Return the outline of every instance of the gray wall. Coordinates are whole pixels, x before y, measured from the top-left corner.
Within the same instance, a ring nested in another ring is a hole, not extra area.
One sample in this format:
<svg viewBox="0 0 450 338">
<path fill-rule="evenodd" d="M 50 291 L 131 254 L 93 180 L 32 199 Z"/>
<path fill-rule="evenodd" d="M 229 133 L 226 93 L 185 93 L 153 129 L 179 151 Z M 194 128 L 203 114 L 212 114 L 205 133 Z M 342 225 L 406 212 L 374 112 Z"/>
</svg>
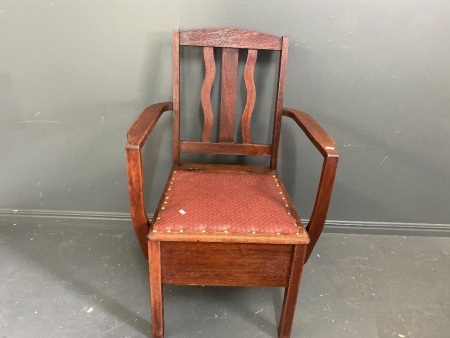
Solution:
<svg viewBox="0 0 450 338">
<path fill-rule="evenodd" d="M 450 11 L 448 1 L 391 1 L 363 2 L 355 0 L 333 1 L 127 1 L 119 0 L 97 1 L 29 1 L 3 0 L 0 4 L 0 210 L 63 210 L 109 212 L 128 212 L 124 150 L 126 130 L 144 107 L 151 103 L 171 100 L 171 33 L 173 28 L 230 27 L 248 28 L 291 37 L 289 69 L 286 85 L 285 106 L 300 108 L 311 113 L 336 139 L 341 158 L 334 196 L 329 214 L 329 219 L 356 221 L 450 223 L 450 66 Z M 308 219 L 314 195 L 320 158 L 292 123 L 284 121 L 280 171 L 303 216 Z M 156 133 L 150 139 L 152 146 L 146 148 L 150 212 L 165 179 L 164 173 L 170 167 L 170 120 L 163 118 Z"/>
</svg>

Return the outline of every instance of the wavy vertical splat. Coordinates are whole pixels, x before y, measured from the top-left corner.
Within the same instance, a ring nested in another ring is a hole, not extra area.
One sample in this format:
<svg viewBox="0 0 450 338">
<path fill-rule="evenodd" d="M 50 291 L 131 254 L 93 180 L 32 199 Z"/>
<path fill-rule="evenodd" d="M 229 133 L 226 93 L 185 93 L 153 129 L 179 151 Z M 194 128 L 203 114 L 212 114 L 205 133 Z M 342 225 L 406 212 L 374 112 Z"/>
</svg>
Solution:
<svg viewBox="0 0 450 338">
<path fill-rule="evenodd" d="M 247 59 L 244 70 L 244 80 L 246 88 L 247 94 L 247 98 L 241 120 L 242 136 L 242 143 L 251 143 L 251 130 L 250 126 L 251 118 L 255 104 L 256 98 L 256 92 L 254 78 L 254 72 L 257 56 L 257 50 L 248 49 Z"/>
<path fill-rule="evenodd" d="M 205 65 L 205 78 L 201 90 L 201 102 L 204 114 L 204 124 L 202 136 L 202 142 L 210 142 L 212 135 L 213 117 L 213 113 L 211 99 L 211 93 L 215 77 L 216 69 L 214 57 L 214 52 L 213 47 L 204 47 L 203 50 Z"/>
</svg>

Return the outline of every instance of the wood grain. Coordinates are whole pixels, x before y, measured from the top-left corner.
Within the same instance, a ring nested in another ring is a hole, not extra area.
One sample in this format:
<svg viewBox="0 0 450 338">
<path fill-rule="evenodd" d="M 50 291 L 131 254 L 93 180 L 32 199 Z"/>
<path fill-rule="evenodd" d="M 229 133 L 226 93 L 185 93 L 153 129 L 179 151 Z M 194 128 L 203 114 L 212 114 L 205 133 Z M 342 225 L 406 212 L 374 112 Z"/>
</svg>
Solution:
<svg viewBox="0 0 450 338">
<path fill-rule="evenodd" d="M 257 50 L 248 50 L 247 60 L 245 65 L 244 72 L 244 79 L 246 88 L 247 96 L 246 105 L 245 105 L 241 120 L 242 138 L 242 143 L 251 143 L 251 118 L 254 108 L 256 100 L 256 91 L 254 79 L 254 72 L 257 56 Z"/>
<path fill-rule="evenodd" d="M 152 336 L 158 338 L 163 338 L 164 330 L 163 300 L 162 283 L 160 242 L 150 242 L 149 247 L 149 267 L 150 295 L 150 299 L 152 322 Z"/>
<path fill-rule="evenodd" d="M 146 211 L 144 194 L 143 181 L 144 183 L 141 153 L 139 150 L 127 150 L 126 154 L 126 158 L 128 178 L 128 187 L 131 217 L 133 226 L 141 248 L 145 258 L 148 259 L 147 236 L 149 228 L 149 222 Z"/>
<path fill-rule="evenodd" d="M 183 163 L 178 166 L 174 166 L 174 170 L 182 169 L 185 170 L 206 171 L 206 172 L 210 171 L 221 172 L 241 172 L 258 173 L 262 173 L 273 172 L 269 168 L 265 166 L 243 165 L 223 164 L 201 163 Z"/>
<path fill-rule="evenodd" d="M 235 121 L 236 107 L 237 85 L 238 60 L 239 54 L 239 49 L 231 48 L 223 48 L 222 53 L 222 70 L 221 93 L 220 121 L 219 138 L 219 142 L 233 142 L 235 135 Z"/>
<path fill-rule="evenodd" d="M 173 121 L 172 145 L 173 149 L 172 151 L 173 161 L 174 164 L 180 164 L 180 151 L 179 147 L 180 133 L 180 59 L 179 40 L 180 36 L 180 32 L 176 30 L 173 33 L 173 69 L 172 73 L 173 95 L 173 108 L 174 112 Z"/>
<path fill-rule="evenodd" d="M 128 131 L 127 138 L 126 149 L 141 149 L 147 138 L 150 133 L 153 129 L 159 119 L 164 112 L 172 110 L 173 106 L 171 102 L 164 102 L 151 105 L 144 110 L 134 122 Z"/>
<path fill-rule="evenodd" d="M 289 108 L 283 108 L 283 115 L 292 118 L 303 131 L 314 145 L 320 152 L 324 158 L 321 173 L 319 184 L 312 213 L 307 226 L 307 230 L 311 240 L 307 249 L 305 261 L 308 261 L 309 257 L 323 230 L 330 202 L 339 159 L 339 155 L 334 141 L 322 127 L 310 116 L 304 112 Z"/>
<path fill-rule="evenodd" d="M 305 254 L 305 246 L 297 245 L 299 246 L 295 246 L 290 274 L 289 281 L 285 290 L 281 316 L 279 328 L 279 338 L 290 338 L 293 323 L 295 310 L 299 292 L 301 278 L 304 264 Z"/>
<path fill-rule="evenodd" d="M 143 253 L 146 258 L 148 253 L 146 236 L 147 236 L 149 225 L 145 206 L 143 170 L 141 149 L 147 138 L 153 129 L 160 117 L 164 112 L 172 109 L 172 103 L 166 102 L 149 106 L 142 112 L 130 128 L 127 135 L 126 152 L 126 159 L 129 197 L 130 205 L 130 210 L 133 226 Z"/>
<path fill-rule="evenodd" d="M 282 48 L 280 56 L 279 65 L 278 83 L 277 86 L 276 103 L 273 126 L 273 131 L 272 142 L 273 148 L 271 160 L 271 169 L 276 169 L 278 162 L 278 153 L 280 137 L 281 129 L 282 109 L 283 105 L 284 93 L 285 80 L 286 76 L 288 55 L 289 39 L 288 37 L 282 37 Z"/>
<path fill-rule="evenodd" d="M 164 284 L 191 285 L 240 286 L 271 286 L 284 287 L 289 281 L 294 245 L 272 245 L 217 243 L 171 242 L 161 242 L 162 280 Z"/>
<path fill-rule="evenodd" d="M 264 33 L 248 30 L 232 28 L 226 28 L 222 29 L 218 28 L 210 28 L 206 29 L 192 30 L 181 33 L 180 42 L 181 45 L 197 46 L 206 46 L 232 48 L 260 49 L 273 50 L 281 50 L 281 39 L 276 36 Z"/>
<path fill-rule="evenodd" d="M 339 156 L 333 138 L 322 128 L 318 122 L 305 112 L 290 108 L 283 108 L 283 116 L 289 117 L 295 121 L 298 126 L 302 129 L 305 134 L 319 151 L 320 151 L 323 156 Z"/>
<path fill-rule="evenodd" d="M 202 137 L 202 142 L 210 142 L 212 135 L 213 119 L 214 119 L 212 106 L 211 99 L 211 94 L 214 81 L 215 77 L 216 69 L 214 57 L 214 51 L 212 47 L 204 47 L 203 50 L 205 65 L 205 78 L 201 90 L 201 102 L 204 114 L 204 123 Z"/>
<path fill-rule="evenodd" d="M 180 148 L 182 152 L 195 153 L 225 154 L 230 155 L 242 155 L 265 156 L 270 156 L 272 149 L 271 145 L 265 144 L 247 144 L 225 143 L 220 143 L 185 141 L 180 141 Z"/>
<path fill-rule="evenodd" d="M 334 156 L 335 157 L 324 157 L 321 175 L 313 209 L 310 219 L 307 226 L 307 230 L 311 240 L 308 246 L 306 257 L 306 261 L 308 260 L 314 247 L 318 240 L 323 230 L 330 201 L 336 173 L 338 161 L 338 157 Z"/>
<path fill-rule="evenodd" d="M 261 234 L 219 233 L 209 233 L 187 232 L 179 233 L 173 232 L 169 233 L 165 232 L 151 232 L 148 236 L 150 241 L 171 242 L 193 242 L 226 243 L 243 243 L 266 244 L 273 244 L 277 245 L 288 244 L 307 244 L 310 240 L 307 232 L 303 228 L 299 227 L 300 235 L 271 235 Z"/>
</svg>

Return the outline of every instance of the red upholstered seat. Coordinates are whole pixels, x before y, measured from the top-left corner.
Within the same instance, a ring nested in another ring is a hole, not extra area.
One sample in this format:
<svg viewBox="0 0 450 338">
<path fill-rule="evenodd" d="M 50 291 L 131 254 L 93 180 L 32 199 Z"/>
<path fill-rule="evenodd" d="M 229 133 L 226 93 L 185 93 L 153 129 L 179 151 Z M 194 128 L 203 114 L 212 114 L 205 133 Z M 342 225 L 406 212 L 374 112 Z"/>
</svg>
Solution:
<svg viewBox="0 0 450 338">
<path fill-rule="evenodd" d="M 169 183 L 164 195 L 164 200 L 158 212 L 152 230 L 157 232 L 242 233 L 294 235 L 300 231 L 292 214 L 285 195 L 282 190 L 278 178 L 272 173 L 226 172 L 206 172 L 177 170 L 172 172 Z"/>
</svg>

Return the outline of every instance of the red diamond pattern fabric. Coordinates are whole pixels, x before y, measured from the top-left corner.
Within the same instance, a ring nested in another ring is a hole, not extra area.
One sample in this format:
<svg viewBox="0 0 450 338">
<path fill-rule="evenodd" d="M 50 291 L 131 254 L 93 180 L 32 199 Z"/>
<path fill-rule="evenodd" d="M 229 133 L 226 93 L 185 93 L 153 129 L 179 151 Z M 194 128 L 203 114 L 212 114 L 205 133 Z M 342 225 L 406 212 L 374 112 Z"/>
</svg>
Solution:
<svg viewBox="0 0 450 338">
<path fill-rule="evenodd" d="M 204 172 L 177 170 L 172 173 L 169 186 L 165 193 L 164 200 L 152 228 L 157 231 L 192 232 L 200 232 L 215 233 L 220 232 L 241 233 L 276 234 L 292 235 L 299 231 L 294 218 L 291 214 L 277 177 L 271 173 L 210 172 Z"/>
</svg>

